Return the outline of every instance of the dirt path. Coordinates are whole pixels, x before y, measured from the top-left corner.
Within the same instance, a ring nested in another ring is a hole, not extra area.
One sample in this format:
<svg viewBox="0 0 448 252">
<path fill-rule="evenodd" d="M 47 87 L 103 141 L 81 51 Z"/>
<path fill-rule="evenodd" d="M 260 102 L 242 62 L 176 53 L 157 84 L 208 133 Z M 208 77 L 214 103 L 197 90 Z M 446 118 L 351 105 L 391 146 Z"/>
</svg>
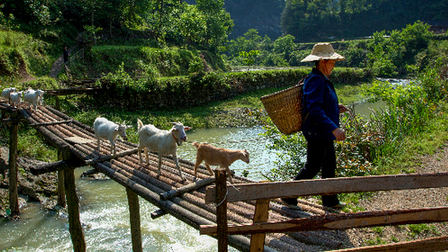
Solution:
<svg viewBox="0 0 448 252">
<path fill-rule="evenodd" d="M 49 76 L 53 78 L 56 78 L 58 73 L 61 71 L 64 66 L 63 56 L 62 52 L 60 56 L 55 62 L 54 62 L 50 71 Z M 72 47 L 68 49 L 69 54 L 71 55 L 75 48 L 76 47 Z"/>
<path fill-rule="evenodd" d="M 388 244 L 396 242 L 402 242 L 417 239 L 424 239 L 428 238 L 448 235 L 448 226 L 444 223 L 430 223 L 408 226 L 387 227 L 358 229 L 346 230 L 349 236 L 352 244 L 356 247 L 378 244 L 382 242 Z M 446 206 L 448 203 L 448 188 L 432 188 L 428 189 L 406 190 L 383 192 L 378 193 L 369 199 L 361 200 L 358 205 L 368 211 L 381 210 L 406 209 L 417 208 Z M 415 168 L 417 173 L 435 173 L 448 171 L 448 147 L 444 147 L 435 154 L 430 156 L 428 155 L 421 157 L 421 164 Z"/>
</svg>

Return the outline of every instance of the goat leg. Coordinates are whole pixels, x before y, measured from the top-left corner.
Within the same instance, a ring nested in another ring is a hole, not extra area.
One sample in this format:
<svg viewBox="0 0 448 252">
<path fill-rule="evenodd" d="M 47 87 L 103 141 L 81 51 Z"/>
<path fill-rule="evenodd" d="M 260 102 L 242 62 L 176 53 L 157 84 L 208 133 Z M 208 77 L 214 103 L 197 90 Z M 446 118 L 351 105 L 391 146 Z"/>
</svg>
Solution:
<svg viewBox="0 0 448 252">
<path fill-rule="evenodd" d="M 233 185 L 233 181 L 231 172 L 228 166 L 223 168 L 227 169 L 226 170 L 227 172 L 227 176 L 229 177 L 230 184 L 231 182 Z"/>
<path fill-rule="evenodd" d="M 179 165 L 179 164 L 178 160 L 177 155 L 173 155 L 173 157 L 175 161 L 176 166 L 179 172 L 179 175 L 183 182 L 184 181 L 187 180 L 183 177 L 181 169 Z"/>
<path fill-rule="evenodd" d="M 215 175 L 214 174 L 214 173 L 210 166 L 206 163 L 205 164 L 205 165 L 211 176 Z"/>
<path fill-rule="evenodd" d="M 142 155 L 141 152 L 142 150 L 139 145 L 138 148 L 139 161 L 141 165 L 143 164 L 142 159 Z"/>
<path fill-rule="evenodd" d="M 162 155 L 159 151 L 158 156 L 158 176 L 162 175 L 161 174 L 161 167 L 162 159 Z M 148 160 L 148 155 L 147 157 L 147 162 Z M 147 156 L 147 151 L 146 154 Z"/>
<path fill-rule="evenodd" d="M 145 148 L 145 152 L 146 162 L 148 166 L 149 164 L 148 150 L 149 149 Z M 160 174 L 160 169 L 161 155 L 159 158 L 159 176 Z"/>
<path fill-rule="evenodd" d="M 99 154 L 100 152 L 100 140 L 101 139 L 97 138 L 98 150 Z"/>
</svg>

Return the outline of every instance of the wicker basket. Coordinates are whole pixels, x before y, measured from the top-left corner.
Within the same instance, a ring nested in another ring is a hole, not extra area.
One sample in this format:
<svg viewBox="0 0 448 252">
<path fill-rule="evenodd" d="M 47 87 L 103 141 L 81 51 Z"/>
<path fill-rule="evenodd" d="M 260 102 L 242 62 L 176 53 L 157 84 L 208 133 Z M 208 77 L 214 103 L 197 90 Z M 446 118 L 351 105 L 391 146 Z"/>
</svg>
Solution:
<svg viewBox="0 0 448 252">
<path fill-rule="evenodd" d="M 295 133 L 301 130 L 302 122 L 302 111 L 303 83 L 299 83 L 299 84 L 284 90 L 268 95 L 264 96 L 260 98 L 268 114 L 273 122 L 282 133 L 287 135 Z"/>
</svg>

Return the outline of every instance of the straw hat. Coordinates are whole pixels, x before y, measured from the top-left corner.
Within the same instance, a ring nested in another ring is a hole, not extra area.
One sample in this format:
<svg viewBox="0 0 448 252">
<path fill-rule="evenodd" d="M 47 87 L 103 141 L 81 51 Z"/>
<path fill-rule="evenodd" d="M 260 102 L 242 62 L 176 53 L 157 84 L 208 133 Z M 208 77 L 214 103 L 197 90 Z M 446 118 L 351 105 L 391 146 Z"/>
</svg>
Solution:
<svg viewBox="0 0 448 252">
<path fill-rule="evenodd" d="M 321 60 L 333 60 L 338 61 L 345 60 L 345 57 L 344 57 L 339 54 L 335 52 L 331 44 L 329 43 L 318 43 L 313 46 L 312 53 L 305 58 L 300 62 L 313 62 Z"/>
</svg>

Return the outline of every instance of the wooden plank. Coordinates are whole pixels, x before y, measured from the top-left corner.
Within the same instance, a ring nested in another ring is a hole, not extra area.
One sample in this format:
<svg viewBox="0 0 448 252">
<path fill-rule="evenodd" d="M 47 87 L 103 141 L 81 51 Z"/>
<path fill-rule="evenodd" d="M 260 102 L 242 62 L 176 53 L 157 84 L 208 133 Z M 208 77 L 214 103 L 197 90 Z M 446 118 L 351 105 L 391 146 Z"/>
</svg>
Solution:
<svg viewBox="0 0 448 252">
<path fill-rule="evenodd" d="M 395 210 L 353 213 L 331 214 L 320 216 L 315 216 L 279 222 L 269 223 L 259 223 L 235 225 L 229 225 L 228 230 L 229 235 L 240 234 L 273 233 L 298 232 L 303 231 L 326 230 L 341 230 L 346 229 L 379 226 L 413 224 L 422 223 L 441 222 L 448 221 L 448 207 L 439 207 L 435 208 L 412 209 L 402 210 Z M 200 226 L 200 234 L 214 235 L 217 231 L 217 226 Z"/>
<path fill-rule="evenodd" d="M 337 250 L 332 251 L 334 252 L 407 252 L 412 251 L 427 252 L 440 251 L 444 251 L 448 250 L 448 236 L 441 237 L 431 238 L 426 239 L 407 242 L 403 242 L 391 244 L 373 246 L 356 248 Z"/>
<path fill-rule="evenodd" d="M 261 200 L 257 200 L 255 210 L 254 218 L 253 223 L 257 223 L 264 222 L 268 221 L 269 213 L 268 215 L 269 205 L 269 199 L 259 199 Z M 251 236 L 250 251 L 251 252 L 262 252 L 264 248 L 266 234 L 264 233 L 257 233 L 259 234 L 254 234 Z"/>
<path fill-rule="evenodd" d="M 64 138 L 64 140 L 77 144 L 84 144 L 96 141 L 93 139 L 89 139 L 83 138 L 76 136 L 74 137 Z"/>
<path fill-rule="evenodd" d="M 168 191 L 161 194 L 160 193 L 160 198 L 163 200 L 168 200 L 179 195 L 190 191 L 195 190 L 201 187 L 206 186 L 210 184 L 215 182 L 215 177 L 209 177 L 204 179 L 203 179 L 179 188 Z"/>
<path fill-rule="evenodd" d="M 228 186 L 228 194 L 227 198 L 228 202 L 244 201 L 271 198 L 297 197 L 301 196 L 334 194 L 347 193 L 377 191 L 402 190 L 409 189 L 448 187 L 448 173 L 434 173 L 432 174 L 407 174 L 380 176 L 356 177 L 306 180 L 282 182 L 238 184 L 233 186 Z M 215 187 L 212 186 L 206 189 L 205 203 L 215 203 Z"/>
</svg>

